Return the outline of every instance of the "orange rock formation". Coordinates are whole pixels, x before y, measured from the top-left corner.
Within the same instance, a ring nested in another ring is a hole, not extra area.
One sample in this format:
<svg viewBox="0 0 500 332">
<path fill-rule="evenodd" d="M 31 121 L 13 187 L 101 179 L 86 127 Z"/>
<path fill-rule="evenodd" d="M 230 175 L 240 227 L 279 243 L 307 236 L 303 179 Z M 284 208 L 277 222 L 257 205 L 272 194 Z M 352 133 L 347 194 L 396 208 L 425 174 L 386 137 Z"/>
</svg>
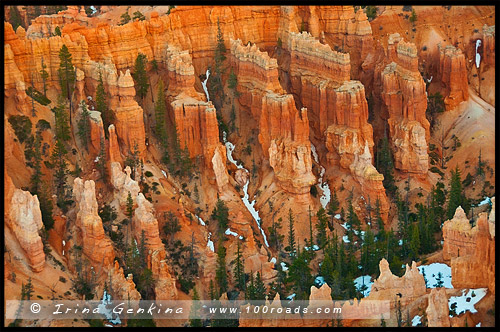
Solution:
<svg viewBox="0 0 500 332">
<path fill-rule="evenodd" d="M 75 199 L 77 210 L 76 224 L 80 231 L 82 241 L 83 253 L 94 266 L 99 266 L 110 267 L 113 263 L 115 255 L 110 239 L 106 237 L 102 224 L 102 221 L 98 214 L 98 206 L 95 194 L 95 184 L 93 180 L 84 181 L 79 178 L 74 179 L 73 194 Z"/>
<path fill-rule="evenodd" d="M 428 321 L 428 327 L 450 327 L 449 309 L 448 302 L 448 297 L 444 288 L 432 288 L 430 293 L 428 297 L 428 306 L 426 310 L 426 313 Z"/>
<path fill-rule="evenodd" d="M 439 48 L 440 52 L 440 67 L 441 81 L 446 87 L 448 92 L 445 94 L 445 98 L 444 100 L 447 110 L 454 109 L 460 102 L 468 100 L 469 97 L 467 75 L 467 71 L 465 61 L 465 57 L 461 50 L 451 45 L 449 45 L 443 48 Z"/>
<path fill-rule="evenodd" d="M 388 48 L 389 58 L 392 62 L 387 65 L 381 73 L 382 87 L 381 96 L 389 115 L 388 121 L 396 168 L 405 172 L 417 174 L 426 174 L 428 169 L 427 141 L 430 137 L 429 124 L 425 116 L 427 102 L 425 84 L 418 70 L 418 61 L 416 48 L 414 44 L 401 41 L 399 34 L 390 35 Z"/>
<path fill-rule="evenodd" d="M 43 271 L 45 264 L 45 255 L 42 240 L 38 232 L 43 226 L 41 213 L 38 198 L 32 195 L 27 191 L 20 190 L 15 187 L 5 169 L 4 173 L 5 191 L 4 189 L 5 217 L 5 224 L 11 229 L 25 253 L 30 267 L 34 273 Z"/>
<path fill-rule="evenodd" d="M 426 293 L 426 287 L 424 278 L 422 274 L 421 275 L 414 261 L 410 269 L 407 263 L 405 273 L 402 277 L 398 277 L 392 274 L 389 267 L 389 263 L 384 258 L 379 262 L 380 276 L 374 282 L 370 293 L 367 299 L 372 300 L 386 300 L 391 301 L 391 307 L 395 306 L 397 299 L 403 306 L 413 301 Z M 397 293 L 401 293 L 401 297 L 398 297 Z"/>
<path fill-rule="evenodd" d="M 451 259 L 452 283 L 455 288 L 474 288 L 487 287 L 494 295 L 495 291 L 495 243 L 494 224 L 488 218 L 486 213 L 480 213 L 476 226 L 472 227 L 465 215 L 462 208 L 458 207 L 453 219 L 446 221 L 443 226 L 443 259 Z"/>
</svg>

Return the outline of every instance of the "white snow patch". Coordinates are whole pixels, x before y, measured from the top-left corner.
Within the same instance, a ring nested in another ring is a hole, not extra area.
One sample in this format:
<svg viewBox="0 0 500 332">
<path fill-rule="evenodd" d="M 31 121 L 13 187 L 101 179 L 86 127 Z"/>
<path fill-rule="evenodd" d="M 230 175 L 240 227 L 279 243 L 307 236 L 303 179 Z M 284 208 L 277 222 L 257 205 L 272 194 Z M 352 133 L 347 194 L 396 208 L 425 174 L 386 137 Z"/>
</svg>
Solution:
<svg viewBox="0 0 500 332">
<path fill-rule="evenodd" d="M 346 235 L 344 235 L 343 238 L 342 238 L 345 243 L 349 243 L 351 241 L 348 240 L 348 236 Z"/>
<path fill-rule="evenodd" d="M 487 204 L 491 206 L 492 204 L 491 199 L 489 197 L 485 197 L 477 206 L 481 206 Z"/>
<path fill-rule="evenodd" d="M 198 216 L 195 217 L 197 217 L 199 221 L 202 226 L 206 226 L 205 222 L 202 220 L 203 219 Z"/>
<path fill-rule="evenodd" d="M 229 227 L 225 232 L 226 235 L 232 235 L 236 237 L 238 237 L 238 234 L 234 232 L 231 231 Z"/>
<path fill-rule="evenodd" d="M 210 101 L 210 99 L 208 91 L 207 86 L 206 86 L 210 75 L 210 71 L 208 68 L 206 72 L 206 77 L 205 81 L 202 82 L 202 85 L 206 95 L 207 99 L 207 101 Z"/>
<path fill-rule="evenodd" d="M 271 263 L 276 264 L 276 260 L 277 261 L 275 257 L 273 257 L 270 261 Z"/>
<path fill-rule="evenodd" d="M 64 248 L 62 251 L 62 254 L 64 257 L 65 253 Z"/>
<path fill-rule="evenodd" d="M 341 215 L 339 214 L 337 214 L 333 217 L 336 219 L 341 219 Z"/>
<path fill-rule="evenodd" d="M 477 327 L 481 327 L 481 322 L 480 322 L 475 326 Z"/>
<path fill-rule="evenodd" d="M 426 285 L 427 288 L 434 288 L 437 283 L 437 276 L 441 271 L 442 276 L 441 280 L 443 281 L 443 287 L 448 288 L 453 288 L 451 280 L 451 268 L 447 265 L 443 263 L 433 263 L 426 265 L 420 265 L 418 268 L 420 273 L 423 274 L 423 271 L 425 271 Z"/>
<path fill-rule="evenodd" d="M 62 240 L 62 245 L 65 246 L 66 244 L 65 240 Z"/>
<path fill-rule="evenodd" d="M 87 96 L 87 98 L 90 102 L 92 99 L 92 97 L 91 96 Z"/>
<path fill-rule="evenodd" d="M 243 240 L 243 236 L 239 236 L 239 239 L 242 240 Z"/>
<path fill-rule="evenodd" d="M 296 294 L 297 293 L 294 293 L 285 298 L 288 300 L 293 300 L 295 298 Z"/>
<path fill-rule="evenodd" d="M 249 177 L 243 188 L 244 196 L 242 200 L 247 209 L 250 213 L 257 224 L 263 236 L 264 241 L 266 246 L 269 247 L 268 241 L 264 231 L 261 227 L 261 220 L 259 216 L 259 212 L 254 208 L 256 202 L 255 198 L 251 203 L 249 200 L 248 188 L 249 184 Z M 227 157 L 229 161 L 233 164 L 239 169 L 244 169 L 248 174 L 248 170 L 243 167 L 243 165 L 239 165 L 234 159 L 232 155 L 233 151 L 234 151 L 235 147 L 231 142 L 227 141 L 227 134 L 224 130 L 223 135 L 223 139 L 225 142 L 227 153 Z"/>
<path fill-rule="evenodd" d="M 311 143 L 311 151 L 313 155 L 313 157 L 316 163 L 320 166 L 321 170 L 320 172 L 320 176 L 318 180 L 318 185 L 320 189 L 321 189 L 323 193 L 321 197 L 320 198 L 320 204 L 321 202 L 323 208 L 325 209 L 329 202 L 331 193 L 329 186 L 327 182 L 323 182 L 323 177 L 325 172 L 325 168 L 319 164 L 319 161 L 317 153 L 315 146 Z"/>
<path fill-rule="evenodd" d="M 399 245 L 402 245 L 403 244 L 403 240 L 401 238 L 398 242 Z"/>
<path fill-rule="evenodd" d="M 99 161 L 100 157 L 101 156 L 97 156 L 95 160 L 93 161 L 97 163 Z"/>
<path fill-rule="evenodd" d="M 214 245 L 213 241 L 210 240 L 210 238 L 212 234 L 213 233 L 209 232 L 207 246 L 208 247 L 210 248 L 212 252 L 216 252 L 214 250 Z"/>
<path fill-rule="evenodd" d="M 98 306 L 99 313 L 105 315 L 107 320 L 111 323 L 116 325 L 117 324 L 121 324 L 121 321 L 118 315 L 118 314 L 115 313 L 115 317 L 113 320 L 113 312 L 112 308 L 107 308 L 106 306 L 107 304 L 111 304 L 111 295 L 104 291 L 103 298 L 101 302 Z"/>
<path fill-rule="evenodd" d="M 340 225 L 345 229 L 348 230 L 349 228 L 347 224 L 347 222 L 346 222 L 343 224 Z"/>
<path fill-rule="evenodd" d="M 288 271 L 288 267 L 287 267 L 285 262 L 280 262 L 282 269 L 282 271 Z"/>
<path fill-rule="evenodd" d="M 314 281 L 315 286 L 318 288 L 322 286 L 325 282 L 324 277 L 322 276 L 317 276 Z"/>
<path fill-rule="evenodd" d="M 418 315 L 416 315 L 412 320 L 412 326 L 416 326 L 421 323 L 421 319 L 422 317 Z"/>
<path fill-rule="evenodd" d="M 476 313 L 477 311 L 473 306 L 478 303 L 486 294 L 488 288 L 479 288 L 477 289 L 469 289 L 467 293 L 466 292 L 467 290 L 463 288 L 461 296 L 451 296 L 449 300 L 449 306 L 450 310 L 453 303 L 457 303 L 456 312 L 458 316 L 468 310 L 472 313 Z M 472 296 L 473 292 L 475 296 Z M 470 299 L 468 303 L 467 299 Z"/>
<path fill-rule="evenodd" d="M 165 176 L 166 179 L 167 177 L 167 173 L 163 170 L 161 170 L 163 175 Z"/>
<path fill-rule="evenodd" d="M 318 251 L 320 249 L 318 245 L 313 245 L 312 247 L 313 251 Z"/>
<path fill-rule="evenodd" d="M 481 47 L 481 40 L 478 39 L 476 42 L 476 58 L 475 56 L 476 67 L 479 68 L 481 60 L 481 56 L 480 55 L 477 51 L 479 47 L 480 45 Z"/>
<path fill-rule="evenodd" d="M 363 297 L 367 297 L 370 293 L 373 283 L 371 280 L 371 276 L 367 275 L 363 276 L 361 276 L 355 279 L 354 282 L 355 286 L 358 291 L 361 291 L 362 286 L 363 288 L 363 283 L 366 287 L 366 289 L 361 293 L 365 296 Z"/>
</svg>

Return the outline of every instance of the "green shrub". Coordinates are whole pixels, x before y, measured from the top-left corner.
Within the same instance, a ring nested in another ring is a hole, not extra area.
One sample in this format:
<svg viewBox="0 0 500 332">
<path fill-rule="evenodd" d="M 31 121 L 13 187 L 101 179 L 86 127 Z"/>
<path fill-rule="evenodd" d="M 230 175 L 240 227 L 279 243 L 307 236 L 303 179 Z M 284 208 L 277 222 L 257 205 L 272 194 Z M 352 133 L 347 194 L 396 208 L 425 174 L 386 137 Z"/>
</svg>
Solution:
<svg viewBox="0 0 500 332">
<path fill-rule="evenodd" d="M 366 9 L 366 14 L 369 20 L 372 20 L 376 18 L 377 14 L 377 10 L 376 6 L 367 6 Z"/>
<path fill-rule="evenodd" d="M 310 192 L 313 197 L 317 197 L 318 191 L 317 187 L 315 186 L 317 185 L 312 185 L 310 189 Z"/>
<path fill-rule="evenodd" d="M 444 176 L 444 173 L 435 166 L 434 166 L 430 168 L 430 171 L 434 173 L 441 175 L 439 176 Z"/>
<path fill-rule="evenodd" d="M 52 102 L 47 97 L 37 90 L 32 88 L 33 87 L 28 87 L 26 90 L 26 94 L 32 98 L 37 102 L 42 105 L 45 106 L 49 105 Z"/>
<path fill-rule="evenodd" d="M 19 115 L 13 115 L 15 116 L 10 116 L 8 120 L 12 127 L 20 143 L 24 143 L 27 140 L 31 133 L 32 125 L 31 121 L 27 116 Z"/>
<path fill-rule="evenodd" d="M 49 122 L 43 119 L 41 119 L 37 122 L 36 126 L 37 130 L 41 132 L 48 129 L 51 129 L 51 126 Z"/>
<path fill-rule="evenodd" d="M 150 171 L 146 171 L 145 174 L 146 177 L 152 177 L 153 175 L 154 174 Z"/>
</svg>

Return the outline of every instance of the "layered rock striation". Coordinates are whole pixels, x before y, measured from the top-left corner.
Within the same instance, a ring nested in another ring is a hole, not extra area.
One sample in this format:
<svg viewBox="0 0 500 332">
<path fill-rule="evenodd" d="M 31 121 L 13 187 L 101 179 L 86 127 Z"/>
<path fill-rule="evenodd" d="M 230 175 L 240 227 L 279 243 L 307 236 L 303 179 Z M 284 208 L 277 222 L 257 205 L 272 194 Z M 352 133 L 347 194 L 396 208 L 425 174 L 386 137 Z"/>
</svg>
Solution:
<svg viewBox="0 0 500 332">
<path fill-rule="evenodd" d="M 135 203 L 135 201 L 140 192 L 140 188 L 137 182 L 130 177 L 131 173 L 131 169 L 128 165 L 125 169 L 125 172 L 122 171 L 122 168 L 119 162 L 111 162 L 111 183 L 115 190 L 115 198 L 116 196 L 121 207 L 125 207 L 127 203 L 127 199 L 129 192 Z"/>
<path fill-rule="evenodd" d="M 450 327 L 451 325 L 449 315 L 449 309 L 448 298 L 446 292 L 444 288 L 432 288 L 430 293 L 428 297 L 428 305 L 426 311 L 428 322 L 428 327 Z"/>
</svg>

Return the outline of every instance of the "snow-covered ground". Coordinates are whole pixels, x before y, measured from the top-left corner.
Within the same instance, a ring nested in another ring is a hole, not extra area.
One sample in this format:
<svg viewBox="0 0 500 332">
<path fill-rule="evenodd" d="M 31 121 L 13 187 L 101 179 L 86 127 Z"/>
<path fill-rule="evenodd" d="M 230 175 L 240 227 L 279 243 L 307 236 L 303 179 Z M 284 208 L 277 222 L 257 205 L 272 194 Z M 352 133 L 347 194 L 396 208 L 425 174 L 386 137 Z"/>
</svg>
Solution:
<svg viewBox="0 0 500 332">
<path fill-rule="evenodd" d="M 358 291 L 361 291 L 363 284 L 367 287 L 366 290 L 362 291 L 362 294 L 366 297 L 370 294 L 371 288 L 373 284 L 373 281 L 371 281 L 371 276 L 367 275 L 363 276 L 361 276 L 355 279 L 354 282 L 355 286 Z"/>
<path fill-rule="evenodd" d="M 325 168 L 319 164 L 319 160 L 315 146 L 311 143 L 311 151 L 313 155 L 313 157 L 315 161 L 320 167 L 321 171 L 320 172 L 320 176 L 318 180 L 318 185 L 320 189 L 321 189 L 323 193 L 321 197 L 320 198 L 320 202 L 325 210 L 330 200 L 331 192 L 328 183 L 325 181 L 323 184 L 323 177 L 325 172 Z"/>
<path fill-rule="evenodd" d="M 247 181 L 243 187 L 244 196 L 242 200 L 245 206 L 250 213 L 257 224 L 261 232 L 266 246 L 269 247 L 268 241 L 264 231 L 261 227 L 259 213 L 255 208 L 256 200 L 254 199 L 251 203 L 249 200 L 249 196 L 248 191 L 249 181 L 250 177 L 248 177 Z M 226 147 L 227 157 L 230 162 L 235 165 L 238 169 L 242 169 L 249 173 L 248 170 L 243 167 L 243 165 L 237 163 L 234 159 L 232 155 L 233 151 L 234 151 L 235 147 L 231 142 L 227 141 L 227 133 L 223 131 L 223 140 Z"/>
<path fill-rule="evenodd" d="M 442 275 L 443 287 L 448 288 L 453 288 L 451 281 L 451 269 L 448 265 L 441 263 L 434 263 L 426 265 L 421 265 L 417 268 L 422 275 L 425 270 L 426 286 L 428 288 L 435 288 L 437 281 L 436 279 L 440 271 Z"/>
<path fill-rule="evenodd" d="M 274 264 L 276 264 L 276 260 L 277 261 L 275 257 L 271 258 L 270 262 Z"/>
<path fill-rule="evenodd" d="M 288 271 L 288 267 L 287 267 L 285 262 L 281 262 L 280 265 L 281 263 L 282 271 L 286 271 L 284 272 Z"/>
<path fill-rule="evenodd" d="M 198 216 L 196 216 L 202 226 L 206 226 L 206 223 L 202 220 L 203 219 Z"/>
<path fill-rule="evenodd" d="M 468 290 L 464 289 L 462 291 L 462 295 L 458 296 L 451 296 L 448 302 L 450 310 L 453 303 L 457 303 L 456 310 L 457 315 L 460 315 L 468 310 L 472 313 L 476 313 L 477 311 L 474 306 L 476 304 L 485 296 L 487 292 L 487 288 L 480 288 L 476 289 L 469 289 L 467 293 L 465 292 Z"/>
<path fill-rule="evenodd" d="M 347 235 L 344 235 L 343 238 L 342 238 L 345 243 L 349 243 L 351 241 L 349 240 Z"/>
<path fill-rule="evenodd" d="M 479 47 L 480 45 L 481 47 L 481 41 L 479 38 L 476 42 L 476 56 L 475 60 L 476 64 L 476 67 L 479 68 L 481 60 L 481 56 L 480 55 L 477 51 Z"/>
</svg>

